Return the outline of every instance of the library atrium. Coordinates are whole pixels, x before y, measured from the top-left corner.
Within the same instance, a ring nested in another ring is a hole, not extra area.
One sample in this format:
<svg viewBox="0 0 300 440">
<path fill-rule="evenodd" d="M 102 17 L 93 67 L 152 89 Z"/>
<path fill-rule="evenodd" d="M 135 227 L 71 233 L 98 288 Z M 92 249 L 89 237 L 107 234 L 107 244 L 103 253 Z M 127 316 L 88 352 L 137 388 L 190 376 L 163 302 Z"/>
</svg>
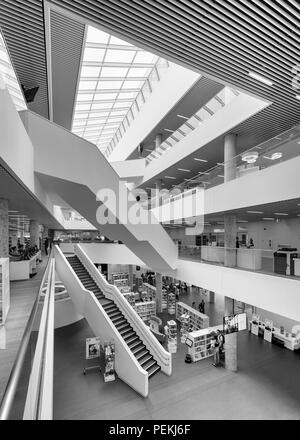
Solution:
<svg viewBox="0 0 300 440">
<path fill-rule="evenodd" d="M 0 0 L 0 420 L 300 420 L 300 105 L 300 6 L 296 0 L 50 0 Z"/>
</svg>

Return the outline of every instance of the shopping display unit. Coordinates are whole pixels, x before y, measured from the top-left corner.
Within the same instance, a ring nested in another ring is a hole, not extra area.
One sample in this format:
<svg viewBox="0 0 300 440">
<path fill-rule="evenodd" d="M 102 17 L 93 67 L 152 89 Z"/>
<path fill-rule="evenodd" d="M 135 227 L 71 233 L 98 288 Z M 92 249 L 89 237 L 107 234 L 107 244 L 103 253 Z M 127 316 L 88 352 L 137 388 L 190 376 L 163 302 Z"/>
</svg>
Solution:
<svg viewBox="0 0 300 440">
<path fill-rule="evenodd" d="M 176 313 L 176 295 L 173 293 L 169 292 L 167 298 L 167 310 L 169 315 L 175 315 Z"/>
<path fill-rule="evenodd" d="M 167 336 L 168 340 L 167 345 L 169 353 L 176 353 L 177 351 L 177 323 L 173 320 L 169 321 L 168 321 L 166 326 L 165 327 L 165 332 Z"/>
<path fill-rule="evenodd" d="M 6 319 L 10 306 L 10 289 L 9 266 L 9 258 L 1 258 L 0 261 L 0 325 L 6 324 L 5 323 Z"/>
<path fill-rule="evenodd" d="M 162 290 L 162 310 L 167 310 L 168 304 L 168 294 L 166 289 L 164 287 Z"/>
<path fill-rule="evenodd" d="M 212 345 L 212 341 L 215 337 L 216 331 L 218 330 L 222 331 L 224 326 L 220 325 L 222 326 L 217 326 L 212 328 L 208 328 L 196 331 L 188 334 L 188 352 L 191 357 L 193 362 L 196 362 L 205 359 L 214 355 L 214 349 Z"/>
<path fill-rule="evenodd" d="M 180 331 L 181 337 L 181 342 L 184 343 L 185 343 L 187 336 L 188 338 L 188 334 L 190 327 L 190 316 L 189 314 L 185 314 L 181 316 L 181 327 Z"/>
<path fill-rule="evenodd" d="M 129 293 L 123 293 L 123 295 L 127 300 L 129 303 L 133 308 L 135 307 L 136 295 L 136 294 L 132 292 L 127 292 Z"/>
<path fill-rule="evenodd" d="M 143 302 L 135 303 L 134 307 L 137 313 L 143 320 L 144 321 L 149 321 L 149 320 L 151 317 L 156 315 L 156 301 L 146 301 L 148 302 Z"/>
<path fill-rule="evenodd" d="M 192 327 L 193 331 L 195 331 L 209 327 L 209 317 L 206 315 L 199 312 L 193 308 L 181 302 L 177 302 L 176 307 L 176 319 L 180 322 L 181 322 L 182 316 L 188 314 L 190 317 L 190 326 Z"/>
</svg>

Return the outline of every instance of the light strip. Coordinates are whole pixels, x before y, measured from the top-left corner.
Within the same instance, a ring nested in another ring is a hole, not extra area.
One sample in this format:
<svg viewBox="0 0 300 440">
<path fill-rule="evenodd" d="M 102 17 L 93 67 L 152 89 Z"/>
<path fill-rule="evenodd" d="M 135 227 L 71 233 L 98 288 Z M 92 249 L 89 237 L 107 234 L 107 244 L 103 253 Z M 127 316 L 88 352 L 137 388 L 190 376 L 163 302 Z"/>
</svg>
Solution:
<svg viewBox="0 0 300 440">
<path fill-rule="evenodd" d="M 194 159 L 194 160 L 199 162 L 208 163 L 208 161 L 203 159 L 195 158 Z"/>
<path fill-rule="evenodd" d="M 281 216 L 287 216 L 290 214 L 284 213 L 274 213 L 274 215 Z"/>
<path fill-rule="evenodd" d="M 178 168 L 178 171 L 187 172 L 191 172 L 191 170 L 184 169 Z"/>
<path fill-rule="evenodd" d="M 266 78 L 261 75 L 254 72 L 249 72 L 249 76 L 254 79 L 258 80 L 260 82 L 265 84 L 269 86 L 272 86 L 273 84 L 274 83 L 270 80 Z"/>
<path fill-rule="evenodd" d="M 247 213 L 252 214 L 264 214 L 264 212 L 256 211 L 247 211 Z"/>
</svg>

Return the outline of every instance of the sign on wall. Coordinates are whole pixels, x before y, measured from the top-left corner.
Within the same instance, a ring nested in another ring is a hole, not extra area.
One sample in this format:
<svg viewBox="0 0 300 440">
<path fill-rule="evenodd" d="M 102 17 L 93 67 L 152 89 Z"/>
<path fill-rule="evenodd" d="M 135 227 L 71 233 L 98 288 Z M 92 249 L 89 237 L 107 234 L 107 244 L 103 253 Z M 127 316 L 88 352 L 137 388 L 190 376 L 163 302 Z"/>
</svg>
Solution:
<svg viewBox="0 0 300 440">
<path fill-rule="evenodd" d="M 98 337 L 94 337 L 92 338 L 87 338 L 86 341 L 86 359 L 92 359 L 99 358 L 100 356 L 100 338 Z"/>
</svg>

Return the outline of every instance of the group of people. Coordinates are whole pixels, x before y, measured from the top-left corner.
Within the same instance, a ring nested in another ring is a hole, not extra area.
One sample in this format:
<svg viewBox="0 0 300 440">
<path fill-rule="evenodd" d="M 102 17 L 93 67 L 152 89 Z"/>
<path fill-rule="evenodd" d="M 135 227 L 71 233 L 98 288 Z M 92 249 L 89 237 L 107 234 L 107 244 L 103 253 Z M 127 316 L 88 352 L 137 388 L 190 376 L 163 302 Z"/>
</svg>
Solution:
<svg viewBox="0 0 300 440">
<path fill-rule="evenodd" d="M 11 246 L 9 249 L 9 256 L 11 261 L 17 261 L 28 260 L 35 255 L 38 251 L 39 250 L 37 246 L 31 246 L 28 244 L 24 245 L 18 242 L 18 246 Z"/>
<path fill-rule="evenodd" d="M 220 354 L 222 354 L 224 350 L 224 346 L 225 340 L 224 334 L 219 330 L 217 330 L 211 341 L 211 348 L 214 349 L 214 361 L 213 366 L 217 367 L 220 366 Z"/>
<path fill-rule="evenodd" d="M 198 308 L 199 312 L 203 314 L 205 314 L 205 302 L 202 298 L 202 301 L 199 303 Z M 196 302 L 194 302 L 196 301 L 192 302 L 192 308 L 195 308 L 196 310 Z"/>
</svg>

